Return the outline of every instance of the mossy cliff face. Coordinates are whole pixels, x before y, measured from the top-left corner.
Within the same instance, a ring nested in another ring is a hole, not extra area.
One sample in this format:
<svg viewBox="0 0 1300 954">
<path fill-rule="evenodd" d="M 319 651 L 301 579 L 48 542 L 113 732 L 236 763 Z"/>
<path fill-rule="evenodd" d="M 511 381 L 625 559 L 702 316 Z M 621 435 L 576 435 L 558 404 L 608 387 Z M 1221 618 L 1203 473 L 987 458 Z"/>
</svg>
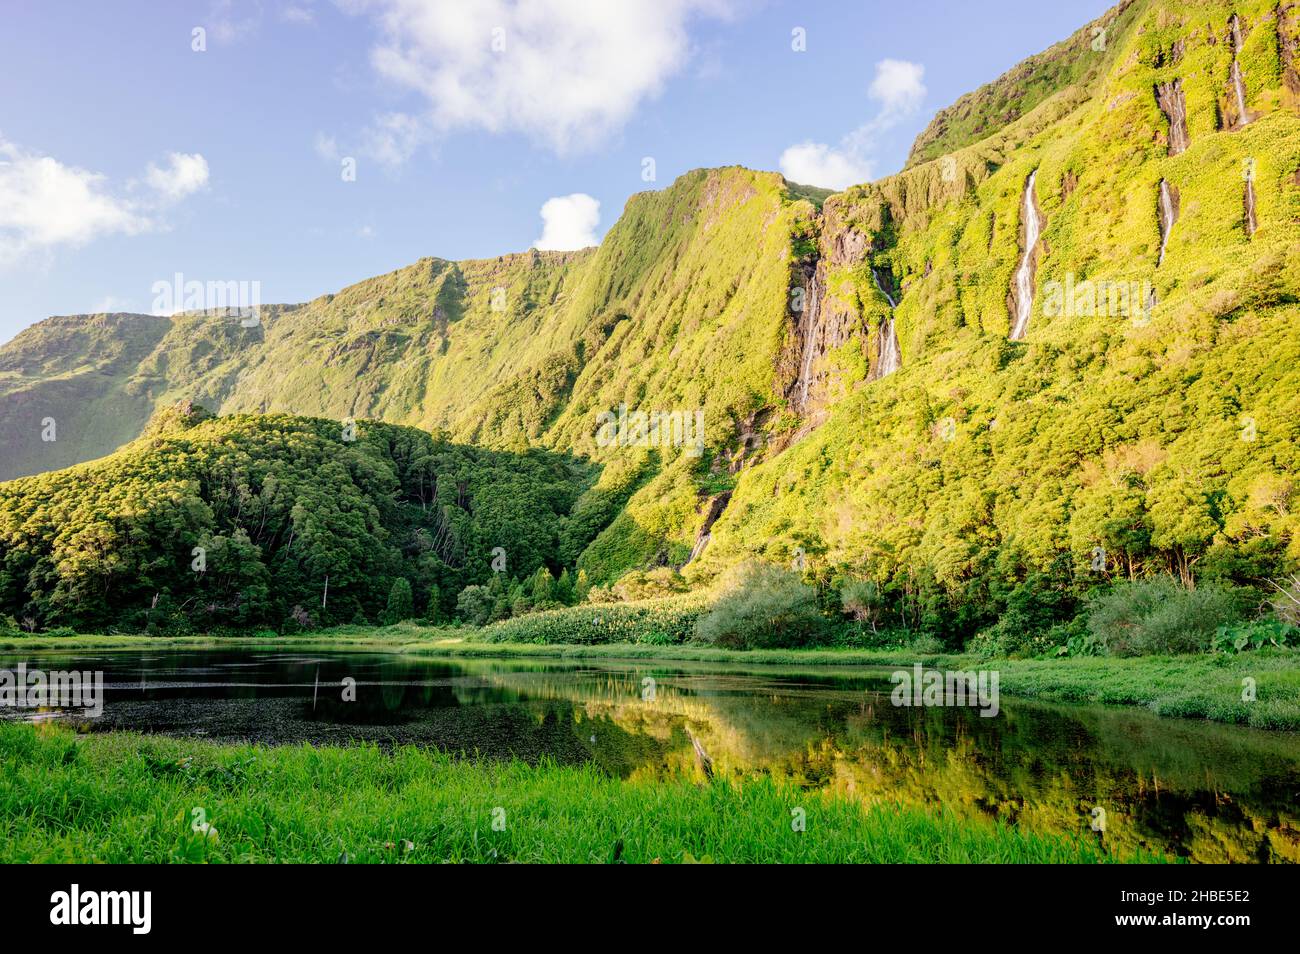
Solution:
<svg viewBox="0 0 1300 954">
<path fill-rule="evenodd" d="M 1083 589 L 1099 552 L 1107 576 L 1162 569 L 1190 575 L 1263 576 L 1294 565 L 1300 554 L 1290 503 L 1297 471 L 1300 254 L 1300 120 L 1285 80 L 1293 14 L 1271 3 L 1149 2 L 1117 7 L 1100 71 L 1085 87 L 1067 85 L 984 139 L 875 183 L 852 188 L 824 202 L 819 240 L 831 295 L 869 337 L 889 306 L 871 273 L 892 279 L 902 370 L 876 381 L 869 372 L 830 401 L 826 424 L 740 477 L 727 512 L 712 526 L 710 547 L 690 571 L 703 576 L 751 555 L 784 562 L 798 556 L 826 573 L 850 566 L 916 597 L 915 614 L 954 619 L 972 602 L 992 603 L 1031 574 L 1050 574 Z M 1046 225 L 1036 247 L 1033 307 L 1024 341 L 1010 342 L 1014 273 L 1025 252 L 1024 188 L 1036 171 L 1032 201 Z M 1156 89 L 1177 82 L 1185 103 L 1187 147 L 1175 155 Z M 878 355 L 871 342 L 833 356 L 814 373 L 828 382 Z M 1170 185 L 1176 213 L 1161 262 L 1160 182 Z M 1245 125 L 1230 106 L 1235 59 L 1244 82 Z"/>
<path fill-rule="evenodd" d="M 692 171 L 663 191 L 634 196 L 598 249 L 454 263 L 431 259 L 300 306 L 265 308 L 259 328 L 208 315 L 51 318 L 0 350 L 0 433 L 9 448 L 0 477 L 33 472 L 92 457 L 139 433 L 154 407 L 189 397 L 217 410 L 373 418 L 445 431 L 457 440 L 513 451 L 535 444 L 595 460 L 602 474 L 574 506 L 576 531 L 559 556 L 601 582 L 643 565 L 682 564 L 700 580 L 747 556 L 802 561 L 814 575 L 851 568 L 905 594 L 918 618 L 975 602 L 990 607 L 1029 574 L 1052 574 L 1080 587 L 1100 547 L 1108 575 L 1156 569 L 1246 577 L 1283 572 L 1300 559 L 1290 501 L 1297 467 L 1300 255 L 1300 23 L 1294 3 L 1131 0 L 938 115 L 900 174 L 829 196 L 742 168 Z M 1023 340 L 1011 341 L 1017 267 L 1030 259 L 1032 307 Z M 677 414 L 659 431 L 639 431 L 627 412 Z M 58 443 L 41 442 L 40 419 L 58 419 Z M 1043 229 L 1028 248 L 1027 197 Z M 1177 213 L 1162 218 L 1162 181 Z"/>
</svg>

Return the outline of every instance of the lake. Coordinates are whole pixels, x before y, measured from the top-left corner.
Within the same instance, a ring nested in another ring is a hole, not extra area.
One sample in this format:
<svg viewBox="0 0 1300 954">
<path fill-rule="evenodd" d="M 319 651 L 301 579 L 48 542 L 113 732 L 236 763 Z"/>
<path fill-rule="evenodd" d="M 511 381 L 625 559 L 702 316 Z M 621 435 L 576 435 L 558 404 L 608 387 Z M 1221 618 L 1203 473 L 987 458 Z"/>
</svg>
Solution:
<svg viewBox="0 0 1300 954">
<path fill-rule="evenodd" d="M 470 757 L 595 764 L 614 777 L 637 780 L 775 777 L 801 788 L 830 790 L 866 802 L 938 807 L 973 822 L 998 820 L 1036 832 L 1075 832 L 1126 853 L 1140 847 L 1202 862 L 1300 862 L 1300 737 L 1161 717 L 1134 710 L 1046 704 L 1003 696 L 997 716 L 985 719 L 975 707 L 899 707 L 891 704 L 890 669 L 752 667 L 667 662 L 476 659 L 314 649 L 289 651 L 272 649 L 0 653 L 0 669 L 102 670 L 105 705 L 96 719 L 77 711 L 0 710 L 0 718 L 57 719 L 89 732 L 128 730 L 225 741 L 433 746 Z"/>
</svg>

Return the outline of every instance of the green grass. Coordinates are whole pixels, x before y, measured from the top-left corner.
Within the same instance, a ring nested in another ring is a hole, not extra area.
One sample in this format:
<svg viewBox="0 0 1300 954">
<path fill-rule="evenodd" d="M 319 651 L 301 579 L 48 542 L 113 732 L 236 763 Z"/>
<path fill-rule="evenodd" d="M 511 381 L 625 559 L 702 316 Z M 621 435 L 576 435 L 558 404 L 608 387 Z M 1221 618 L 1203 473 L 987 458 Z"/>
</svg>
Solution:
<svg viewBox="0 0 1300 954">
<path fill-rule="evenodd" d="M 667 862 L 1095 862 L 1159 858 L 1116 859 L 1082 837 L 1042 837 L 983 822 L 963 823 L 950 816 L 888 805 L 869 808 L 845 799 L 784 787 L 775 781 L 651 784 L 611 780 L 594 768 L 470 762 L 419 749 L 224 746 L 127 734 L 77 736 L 67 730 L 0 724 L 0 862 L 498 862 Z M 219 834 L 214 840 L 193 832 L 195 808 Z M 806 812 L 806 831 L 792 830 L 793 809 Z M 493 830 L 493 809 L 504 809 L 505 830 Z"/>
<path fill-rule="evenodd" d="M 1267 729 L 1300 730 L 1300 655 L 1288 650 L 1263 650 L 1231 657 L 1202 655 L 1122 659 L 1100 658 L 966 662 L 1001 670 L 1001 690 L 1009 694 L 1063 702 L 1082 702 L 1144 707 L 1159 715 L 1203 719 Z M 1255 679 L 1257 699 L 1251 703 L 1241 700 L 1245 678 Z"/>
</svg>

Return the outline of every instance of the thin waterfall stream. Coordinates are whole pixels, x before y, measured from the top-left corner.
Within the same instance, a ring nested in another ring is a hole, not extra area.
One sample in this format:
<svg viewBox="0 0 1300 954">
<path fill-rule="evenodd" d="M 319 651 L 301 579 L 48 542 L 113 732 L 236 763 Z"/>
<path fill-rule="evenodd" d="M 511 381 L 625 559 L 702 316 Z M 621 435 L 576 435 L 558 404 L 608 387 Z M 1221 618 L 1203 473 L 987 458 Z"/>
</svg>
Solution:
<svg viewBox="0 0 1300 954">
<path fill-rule="evenodd" d="M 1021 340 L 1027 331 L 1032 309 L 1034 295 L 1033 280 L 1034 264 L 1033 256 L 1041 233 L 1041 221 L 1034 199 L 1034 192 L 1037 170 L 1033 170 L 1027 179 L 1022 205 L 1022 219 L 1025 231 L 1025 246 L 1023 256 L 1015 277 L 1016 307 L 1016 316 L 1010 336 L 1011 340 Z"/>
<path fill-rule="evenodd" d="M 897 338 L 894 315 L 897 303 L 881 281 L 879 269 L 873 267 L 871 271 L 876 286 L 888 302 L 890 309 L 889 316 L 881 321 L 878 338 L 877 361 L 877 377 L 883 377 L 893 373 L 901 368 L 901 351 Z"/>
</svg>

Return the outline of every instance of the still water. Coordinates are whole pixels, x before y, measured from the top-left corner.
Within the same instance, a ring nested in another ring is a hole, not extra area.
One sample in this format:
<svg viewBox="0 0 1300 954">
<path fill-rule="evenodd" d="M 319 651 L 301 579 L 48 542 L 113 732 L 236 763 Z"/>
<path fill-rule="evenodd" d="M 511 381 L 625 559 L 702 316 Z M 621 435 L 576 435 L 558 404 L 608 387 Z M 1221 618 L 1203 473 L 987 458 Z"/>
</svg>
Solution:
<svg viewBox="0 0 1300 954">
<path fill-rule="evenodd" d="M 776 777 L 803 788 L 831 790 L 868 803 L 912 804 L 944 809 L 962 818 L 997 820 L 1038 832 L 1078 832 L 1125 853 L 1139 847 L 1202 862 L 1300 862 L 1300 736 L 1162 718 L 1133 710 L 1051 705 L 1004 697 L 996 718 L 982 718 L 977 708 L 903 708 L 890 705 L 889 669 L 797 669 L 635 661 L 576 662 L 446 658 L 346 651 L 221 650 L 0 654 L 0 668 L 101 670 L 105 681 L 103 713 L 94 719 L 77 712 L 0 711 L 0 718 L 58 718 L 91 733 L 124 729 L 225 741 L 419 744 L 469 756 L 595 764 L 614 777 L 632 779 Z"/>
</svg>

